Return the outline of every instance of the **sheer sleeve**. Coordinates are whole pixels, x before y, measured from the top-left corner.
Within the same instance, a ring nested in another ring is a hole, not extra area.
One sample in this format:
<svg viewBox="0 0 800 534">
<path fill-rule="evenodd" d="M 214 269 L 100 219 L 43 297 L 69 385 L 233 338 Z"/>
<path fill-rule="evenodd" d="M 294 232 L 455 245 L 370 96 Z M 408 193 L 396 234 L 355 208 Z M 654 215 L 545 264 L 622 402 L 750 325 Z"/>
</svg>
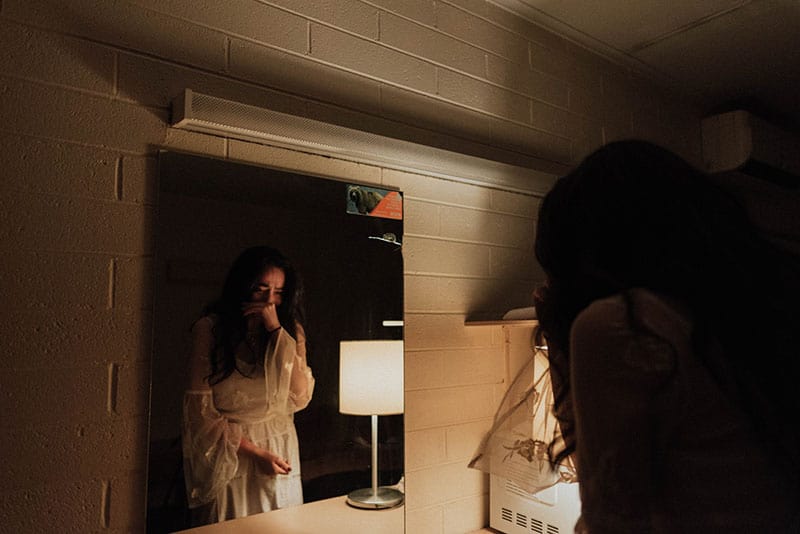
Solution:
<svg viewBox="0 0 800 534">
<path fill-rule="evenodd" d="M 183 411 L 182 441 L 187 498 L 190 508 L 198 507 L 213 500 L 217 494 L 233 477 L 238 467 L 238 457 L 237 453 L 242 434 L 240 426 L 230 422 L 219 413 L 214 404 L 212 391 L 204 378 L 210 370 L 209 357 L 213 348 L 212 321 L 208 318 L 202 318 L 194 325 L 192 331 L 192 351 L 190 357 L 190 384 L 184 396 Z"/>
<path fill-rule="evenodd" d="M 294 406 L 294 411 L 298 411 L 306 407 L 312 398 L 315 382 L 311 369 L 307 364 L 306 349 L 306 337 L 302 327 L 298 322 L 297 327 L 297 335 L 294 362 L 292 369 L 289 398 Z"/>
<path fill-rule="evenodd" d="M 291 336 L 287 330 L 280 328 L 270 339 L 265 356 L 265 370 L 270 409 L 276 413 L 291 414 L 306 407 L 310 401 L 313 393 L 315 381 L 306 361 L 305 336 L 302 328 L 298 323 L 297 328 L 297 339 Z"/>
</svg>

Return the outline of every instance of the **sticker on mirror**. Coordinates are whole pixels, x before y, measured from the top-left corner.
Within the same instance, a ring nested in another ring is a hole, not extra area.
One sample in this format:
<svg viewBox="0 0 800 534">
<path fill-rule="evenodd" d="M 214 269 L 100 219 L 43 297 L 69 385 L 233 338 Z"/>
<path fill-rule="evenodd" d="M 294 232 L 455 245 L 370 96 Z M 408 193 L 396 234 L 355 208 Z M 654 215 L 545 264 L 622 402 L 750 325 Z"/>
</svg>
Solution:
<svg viewBox="0 0 800 534">
<path fill-rule="evenodd" d="M 359 185 L 350 184 L 347 188 L 347 213 L 361 215 L 391 219 L 402 220 L 403 216 L 402 192 Z"/>
</svg>

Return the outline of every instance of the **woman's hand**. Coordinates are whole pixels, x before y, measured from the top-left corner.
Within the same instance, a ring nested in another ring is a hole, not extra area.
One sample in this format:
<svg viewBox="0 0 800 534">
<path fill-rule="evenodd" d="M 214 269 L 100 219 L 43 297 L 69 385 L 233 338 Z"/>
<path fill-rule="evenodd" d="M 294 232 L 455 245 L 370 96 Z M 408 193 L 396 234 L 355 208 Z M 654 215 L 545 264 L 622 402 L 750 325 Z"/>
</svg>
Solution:
<svg viewBox="0 0 800 534">
<path fill-rule="evenodd" d="M 540 326 L 547 340 L 551 355 L 567 346 L 570 324 L 561 320 L 559 308 L 555 305 L 559 296 L 554 294 L 554 289 L 548 282 L 543 285 L 536 288 L 533 294 L 533 302 L 536 309 L 537 318 Z"/>
<path fill-rule="evenodd" d="M 263 323 L 267 331 L 271 332 L 281 327 L 277 312 L 277 305 L 273 303 L 254 301 L 243 303 L 242 312 L 245 318 L 259 318 Z"/>
<path fill-rule="evenodd" d="M 282 458 L 271 451 L 259 447 L 246 438 L 242 438 L 239 447 L 240 452 L 251 456 L 256 464 L 266 473 L 272 475 L 287 475 L 292 469 L 288 459 Z"/>
<path fill-rule="evenodd" d="M 545 284 L 537 287 L 534 291 L 532 295 L 534 305 L 536 309 L 538 319 L 544 313 L 546 313 L 546 308 L 548 304 L 549 288 L 546 282 Z"/>
<path fill-rule="evenodd" d="M 282 458 L 268 450 L 260 449 L 256 456 L 256 462 L 261 468 L 265 472 L 272 475 L 287 475 L 291 470 L 291 466 L 288 459 Z"/>
</svg>

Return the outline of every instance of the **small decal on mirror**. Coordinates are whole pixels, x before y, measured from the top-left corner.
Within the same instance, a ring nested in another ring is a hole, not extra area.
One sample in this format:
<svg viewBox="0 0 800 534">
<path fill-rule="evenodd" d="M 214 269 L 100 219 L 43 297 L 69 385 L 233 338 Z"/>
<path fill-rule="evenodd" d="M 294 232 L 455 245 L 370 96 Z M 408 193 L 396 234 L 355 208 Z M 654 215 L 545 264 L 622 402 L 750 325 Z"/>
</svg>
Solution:
<svg viewBox="0 0 800 534">
<path fill-rule="evenodd" d="M 402 193 L 398 191 L 389 190 L 360 185 L 351 184 L 347 186 L 347 213 L 361 215 L 391 219 L 402 220 L 403 214 Z"/>
</svg>

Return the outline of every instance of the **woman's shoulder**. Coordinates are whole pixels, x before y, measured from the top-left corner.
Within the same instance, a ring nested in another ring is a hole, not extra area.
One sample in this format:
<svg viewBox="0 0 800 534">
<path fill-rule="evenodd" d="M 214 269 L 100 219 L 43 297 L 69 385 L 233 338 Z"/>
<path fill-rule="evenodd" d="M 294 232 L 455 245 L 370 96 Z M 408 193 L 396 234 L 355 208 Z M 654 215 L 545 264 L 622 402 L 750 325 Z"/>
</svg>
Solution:
<svg viewBox="0 0 800 534">
<path fill-rule="evenodd" d="M 205 315 L 196 320 L 192 325 L 191 330 L 195 333 L 206 333 L 211 334 L 218 321 L 218 317 L 214 314 L 208 314 L 210 315 Z"/>
<path fill-rule="evenodd" d="M 649 330 L 654 334 L 663 334 L 674 335 L 676 330 L 690 330 L 692 322 L 689 308 L 676 299 L 642 288 L 634 288 L 624 292 L 615 294 L 593 301 L 577 315 L 574 325 L 587 327 L 618 328 L 623 327 Z"/>
<path fill-rule="evenodd" d="M 572 325 L 571 334 L 572 343 L 587 348 L 612 352 L 625 359 L 628 352 L 640 353 L 644 350 L 652 356 L 646 365 L 653 370 L 663 370 L 671 367 L 673 354 L 690 346 L 691 341 L 692 323 L 687 309 L 677 301 L 646 289 L 634 289 L 596 300 L 579 313 Z"/>
</svg>

